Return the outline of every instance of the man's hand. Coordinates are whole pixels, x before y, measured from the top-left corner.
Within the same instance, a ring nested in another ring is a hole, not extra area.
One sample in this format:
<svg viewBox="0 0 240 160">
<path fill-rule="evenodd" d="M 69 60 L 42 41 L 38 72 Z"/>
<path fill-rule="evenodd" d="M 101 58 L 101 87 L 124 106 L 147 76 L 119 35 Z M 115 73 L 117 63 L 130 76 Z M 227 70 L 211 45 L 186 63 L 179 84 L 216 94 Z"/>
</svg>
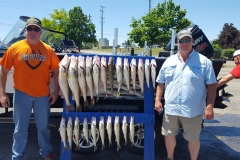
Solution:
<svg viewBox="0 0 240 160">
<path fill-rule="evenodd" d="M 8 96 L 6 95 L 8 94 L 3 94 L 2 96 L 1 94 L 0 101 L 3 108 L 7 108 L 10 107 L 10 100 Z"/>
<path fill-rule="evenodd" d="M 157 100 L 155 102 L 155 108 L 154 108 L 159 114 L 163 109 L 161 101 Z"/>
<path fill-rule="evenodd" d="M 50 95 L 49 100 L 51 100 L 50 105 L 54 104 L 56 101 L 58 97 L 58 92 L 55 91 Z"/>
<path fill-rule="evenodd" d="M 208 104 L 210 105 L 207 105 L 206 110 L 205 108 L 204 116 L 206 119 L 207 120 L 212 120 L 214 117 L 213 105 L 212 104 Z"/>
</svg>

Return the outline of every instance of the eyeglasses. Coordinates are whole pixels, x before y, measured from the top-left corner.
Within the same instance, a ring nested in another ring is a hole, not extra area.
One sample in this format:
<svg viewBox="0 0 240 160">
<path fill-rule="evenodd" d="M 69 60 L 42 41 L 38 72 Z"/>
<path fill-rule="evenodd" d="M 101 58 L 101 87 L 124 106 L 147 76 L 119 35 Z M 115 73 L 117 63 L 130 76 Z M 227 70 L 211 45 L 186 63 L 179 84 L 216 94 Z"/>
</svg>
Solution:
<svg viewBox="0 0 240 160">
<path fill-rule="evenodd" d="M 189 39 L 180 39 L 179 42 L 181 44 L 186 43 L 190 43 L 191 42 L 191 38 L 187 38 Z"/>
<path fill-rule="evenodd" d="M 33 28 L 29 26 L 25 29 L 28 31 L 33 31 L 34 29 L 35 32 L 39 32 L 41 29 L 39 27 Z"/>
</svg>

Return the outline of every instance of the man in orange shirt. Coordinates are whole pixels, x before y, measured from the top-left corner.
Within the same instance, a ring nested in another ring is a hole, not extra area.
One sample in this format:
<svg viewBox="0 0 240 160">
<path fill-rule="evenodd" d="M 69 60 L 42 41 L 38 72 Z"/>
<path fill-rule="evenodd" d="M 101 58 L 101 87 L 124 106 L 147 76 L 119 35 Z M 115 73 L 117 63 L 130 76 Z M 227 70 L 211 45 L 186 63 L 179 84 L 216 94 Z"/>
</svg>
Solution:
<svg viewBox="0 0 240 160">
<path fill-rule="evenodd" d="M 15 125 L 13 136 L 13 144 L 12 149 L 13 153 L 12 160 L 24 159 L 24 152 L 27 142 L 29 120 L 33 109 L 35 118 L 36 125 L 38 132 L 38 141 L 40 150 L 39 153 L 47 160 L 51 160 L 56 159 L 51 155 L 52 147 L 50 143 L 50 131 L 48 126 L 50 111 L 50 105 L 55 103 L 58 97 L 59 89 L 58 78 L 59 70 L 58 68 L 59 60 L 56 54 L 52 49 L 52 48 L 40 40 L 40 37 L 42 33 L 41 21 L 35 18 L 29 18 L 26 23 L 25 31 L 26 35 L 26 39 L 16 42 L 9 47 L 3 57 L 0 63 L 0 101 L 3 107 L 6 108 L 10 106 L 10 102 L 9 97 L 5 94 L 5 89 L 8 71 L 14 66 L 13 83 L 14 81 L 13 112 L 13 118 Z M 49 82 L 50 84 L 50 70 L 54 71 L 53 72 L 55 85 L 55 89 L 53 93 L 50 93 Z"/>
</svg>

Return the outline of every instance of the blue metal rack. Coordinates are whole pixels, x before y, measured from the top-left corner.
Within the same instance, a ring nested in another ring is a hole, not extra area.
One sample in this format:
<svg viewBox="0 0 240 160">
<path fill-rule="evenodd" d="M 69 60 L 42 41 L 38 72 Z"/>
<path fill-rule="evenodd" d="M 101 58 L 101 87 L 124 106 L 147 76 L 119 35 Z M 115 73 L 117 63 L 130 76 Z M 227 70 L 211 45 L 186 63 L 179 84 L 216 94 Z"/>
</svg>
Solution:
<svg viewBox="0 0 240 160">
<path fill-rule="evenodd" d="M 144 159 L 147 160 L 154 160 L 154 125 L 155 121 L 154 110 L 154 91 L 151 79 L 150 82 L 150 91 L 148 92 L 146 81 L 145 80 L 144 87 L 144 112 L 142 113 L 129 112 L 125 113 L 119 112 L 72 112 L 66 113 L 66 104 L 64 101 L 62 116 L 66 118 L 67 121 L 69 117 L 73 117 L 73 122 L 77 116 L 80 118 L 80 123 L 82 123 L 85 116 L 86 117 L 90 120 L 91 120 L 93 116 L 95 116 L 98 123 L 100 116 L 104 116 L 105 121 L 106 120 L 108 116 L 114 117 L 117 115 L 120 119 L 120 123 L 122 120 L 123 116 L 127 116 L 127 120 L 129 124 L 130 122 L 130 117 L 134 115 L 134 118 L 135 124 L 140 123 L 140 124 L 144 124 Z M 138 59 L 141 58 L 145 61 L 145 59 L 150 59 L 148 60 L 154 59 L 154 57 L 138 56 L 128 56 L 108 55 L 96 54 L 101 58 L 103 55 L 108 60 L 110 56 L 114 58 L 114 65 L 116 62 L 117 57 L 121 57 L 123 62 L 123 58 L 128 58 L 129 63 L 130 63 L 132 58 L 135 58 L 137 63 L 138 63 Z M 63 150 L 63 143 L 61 143 L 60 152 L 60 159 L 63 160 L 71 160 L 71 156 L 72 156 L 71 150 Z M 83 56 L 92 56 L 92 57 L 96 55 L 90 54 L 80 54 Z M 72 55 L 76 56 L 80 56 L 77 54 L 68 54 L 70 56 Z M 72 105 L 73 104 L 73 100 L 71 100 Z"/>
</svg>

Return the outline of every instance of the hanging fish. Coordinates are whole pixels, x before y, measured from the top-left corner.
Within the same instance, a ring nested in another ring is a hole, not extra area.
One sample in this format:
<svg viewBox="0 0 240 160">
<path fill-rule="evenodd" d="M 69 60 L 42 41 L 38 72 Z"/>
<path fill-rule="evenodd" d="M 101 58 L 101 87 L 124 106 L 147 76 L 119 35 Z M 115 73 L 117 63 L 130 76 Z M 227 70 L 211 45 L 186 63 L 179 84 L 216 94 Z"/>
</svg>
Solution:
<svg viewBox="0 0 240 160">
<path fill-rule="evenodd" d="M 150 89 L 150 64 L 149 59 L 146 59 L 145 62 L 145 77 L 147 85 L 148 91 L 149 93 Z"/>
<path fill-rule="evenodd" d="M 136 59 L 134 58 L 133 57 L 130 64 L 131 70 L 131 76 L 133 88 L 134 89 L 134 93 L 136 93 L 136 67 L 137 67 L 136 63 Z"/>
<path fill-rule="evenodd" d="M 116 68 L 117 79 L 118 85 L 117 98 L 120 96 L 120 91 L 122 84 L 122 77 L 123 79 L 122 74 L 122 58 L 118 57 L 117 60 L 115 68 Z"/>
</svg>

